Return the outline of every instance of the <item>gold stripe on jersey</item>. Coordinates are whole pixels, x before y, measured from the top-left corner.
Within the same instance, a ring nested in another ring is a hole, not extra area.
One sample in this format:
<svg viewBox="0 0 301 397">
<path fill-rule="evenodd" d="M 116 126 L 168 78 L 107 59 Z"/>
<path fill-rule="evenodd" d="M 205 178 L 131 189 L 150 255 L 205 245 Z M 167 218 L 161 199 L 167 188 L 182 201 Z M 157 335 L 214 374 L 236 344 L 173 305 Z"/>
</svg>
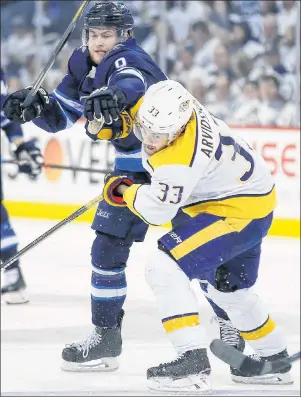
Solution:
<svg viewBox="0 0 301 397">
<path fill-rule="evenodd" d="M 195 314 L 191 315 L 185 315 L 165 321 L 162 322 L 164 328 L 167 333 L 173 332 L 182 328 L 186 327 L 195 326 L 199 325 L 199 315 Z"/>
<path fill-rule="evenodd" d="M 251 340 L 253 341 L 264 337 L 271 333 L 275 328 L 276 326 L 275 322 L 269 317 L 268 318 L 264 324 L 257 328 L 253 330 L 240 332 L 240 333 L 244 340 Z"/>
<path fill-rule="evenodd" d="M 191 167 L 193 163 L 195 156 L 197 148 L 198 142 L 198 129 L 197 118 L 195 112 L 194 112 L 183 133 L 183 134 L 164 149 L 158 152 L 153 155 L 148 159 L 148 163 L 153 170 L 161 166 L 170 165 L 185 165 Z"/>
<path fill-rule="evenodd" d="M 130 108 L 129 112 L 131 117 L 134 119 L 136 115 L 142 104 L 144 96 L 143 96 L 140 98 L 139 99 L 134 106 Z"/>
<path fill-rule="evenodd" d="M 208 242 L 227 234 L 235 232 L 239 232 L 245 228 L 248 224 L 252 222 L 252 219 L 232 219 L 230 218 L 225 220 L 220 220 L 210 225 L 191 236 L 175 247 L 170 251 L 171 254 L 175 260 L 179 260 L 185 256 Z"/>
<path fill-rule="evenodd" d="M 223 217 L 230 217 L 244 219 L 257 219 L 265 217 L 275 209 L 276 205 L 276 192 L 274 186 L 271 191 L 265 194 L 259 195 L 239 195 L 221 199 L 205 201 L 191 204 L 182 208 L 183 211 L 192 217 L 194 217 L 201 213 L 207 213 Z"/>
</svg>

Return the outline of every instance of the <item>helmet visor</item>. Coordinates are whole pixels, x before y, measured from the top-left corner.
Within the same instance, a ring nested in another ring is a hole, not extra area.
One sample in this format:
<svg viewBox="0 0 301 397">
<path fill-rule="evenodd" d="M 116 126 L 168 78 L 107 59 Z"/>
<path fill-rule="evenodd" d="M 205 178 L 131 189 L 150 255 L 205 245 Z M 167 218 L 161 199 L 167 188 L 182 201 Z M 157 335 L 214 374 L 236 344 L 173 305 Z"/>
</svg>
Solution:
<svg viewBox="0 0 301 397">
<path fill-rule="evenodd" d="M 152 128 L 148 128 L 139 120 L 140 119 L 136 116 L 134 120 L 134 128 L 133 126 L 134 133 L 139 140 L 144 143 L 150 145 L 157 145 L 161 143 L 161 142 L 165 142 L 168 141 L 169 134 L 167 133 L 162 133 L 154 132 L 150 129 Z"/>
</svg>

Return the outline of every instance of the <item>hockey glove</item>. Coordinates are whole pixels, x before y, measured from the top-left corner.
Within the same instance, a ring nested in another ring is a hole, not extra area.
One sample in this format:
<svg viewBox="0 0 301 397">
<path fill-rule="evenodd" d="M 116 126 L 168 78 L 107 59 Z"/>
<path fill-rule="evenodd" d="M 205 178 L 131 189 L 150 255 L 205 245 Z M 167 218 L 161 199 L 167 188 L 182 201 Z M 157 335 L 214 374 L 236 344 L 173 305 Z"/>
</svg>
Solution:
<svg viewBox="0 0 301 397">
<path fill-rule="evenodd" d="M 103 196 L 105 201 L 109 204 L 113 206 L 126 207 L 127 203 L 123 200 L 123 196 L 119 193 L 117 191 L 117 187 L 123 184 L 130 186 L 134 183 L 133 179 L 129 176 L 123 175 L 106 174 L 105 176 L 104 183 L 105 183 L 103 191 Z"/>
<path fill-rule="evenodd" d="M 50 103 L 49 96 L 47 92 L 44 88 L 40 87 L 35 96 L 31 104 L 27 108 L 23 109 L 22 104 L 30 91 L 31 87 L 27 87 L 27 88 L 17 91 L 9 95 L 6 100 L 3 106 L 4 113 L 6 117 L 10 120 L 20 124 L 23 124 L 32 120 L 40 116 L 43 111 Z"/>
<path fill-rule="evenodd" d="M 133 121 L 132 117 L 125 110 L 121 112 L 120 117 L 117 121 L 113 121 L 113 123 L 109 126 L 105 124 L 101 123 L 94 119 L 92 122 L 87 122 L 85 126 L 86 128 L 86 132 L 89 137 L 94 140 L 100 139 L 101 140 L 105 140 L 112 141 L 118 139 L 123 139 L 127 137 L 133 130 Z"/>
<path fill-rule="evenodd" d="M 18 161 L 19 172 L 27 174 L 31 179 L 35 179 L 40 174 L 41 170 L 44 161 L 39 147 L 36 139 L 32 139 L 19 144 L 11 143 L 11 149 L 14 156 Z"/>
<path fill-rule="evenodd" d="M 124 94 L 118 87 L 114 86 L 106 86 L 101 88 L 94 90 L 91 94 L 86 100 L 84 110 L 84 115 L 90 123 L 95 119 L 100 123 L 111 125 L 115 121 L 119 119 L 120 114 L 124 109 L 126 105 L 126 99 Z"/>
</svg>

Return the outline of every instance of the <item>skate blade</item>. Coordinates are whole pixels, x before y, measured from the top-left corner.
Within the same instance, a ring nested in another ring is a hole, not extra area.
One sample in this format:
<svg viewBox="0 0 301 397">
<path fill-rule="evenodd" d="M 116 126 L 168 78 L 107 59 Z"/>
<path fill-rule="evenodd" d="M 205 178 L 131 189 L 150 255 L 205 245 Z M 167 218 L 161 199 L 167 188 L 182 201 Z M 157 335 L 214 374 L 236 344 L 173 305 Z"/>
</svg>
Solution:
<svg viewBox="0 0 301 397">
<path fill-rule="evenodd" d="M 150 392 L 156 394 L 156 393 L 161 394 L 167 393 L 170 395 L 206 395 L 211 394 L 212 390 L 208 377 L 197 375 L 192 375 L 187 377 L 179 379 L 165 378 L 156 378 L 148 379 L 148 388 Z"/>
<path fill-rule="evenodd" d="M 260 376 L 248 377 L 239 376 L 233 375 L 231 377 L 232 381 L 236 383 L 247 384 L 270 385 L 290 385 L 294 383 L 294 381 L 292 378 L 290 373 L 280 373 L 276 374 L 268 374 Z"/>
<path fill-rule="evenodd" d="M 105 372 L 116 371 L 119 367 L 118 360 L 114 357 L 107 357 L 97 360 L 92 360 L 88 362 L 82 363 L 74 362 L 70 362 L 63 360 L 60 368 L 64 371 L 77 372 Z"/>
<path fill-rule="evenodd" d="M 7 292 L 4 294 L 2 296 L 4 300 L 7 304 L 13 305 L 24 304 L 29 302 L 29 300 L 26 294 L 24 289 L 22 290 L 11 292 Z"/>
</svg>

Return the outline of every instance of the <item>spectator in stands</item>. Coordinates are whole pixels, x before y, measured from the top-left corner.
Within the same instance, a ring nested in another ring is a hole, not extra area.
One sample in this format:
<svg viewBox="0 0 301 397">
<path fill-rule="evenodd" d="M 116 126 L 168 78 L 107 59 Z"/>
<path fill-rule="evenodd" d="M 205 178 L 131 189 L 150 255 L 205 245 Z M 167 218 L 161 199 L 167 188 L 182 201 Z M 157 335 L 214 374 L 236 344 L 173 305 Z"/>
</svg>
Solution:
<svg viewBox="0 0 301 397">
<path fill-rule="evenodd" d="M 238 95 L 233 114 L 229 116 L 229 122 L 235 125 L 240 125 L 244 126 L 251 125 L 255 126 L 259 124 L 258 115 L 258 110 L 260 106 L 259 89 L 259 85 L 257 81 L 247 80 L 242 88 L 240 95 Z"/>
<path fill-rule="evenodd" d="M 24 59 L 29 55 L 31 55 L 35 45 L 35 40 L 34 33 L 32 28 L 26 26 L 25 20 L 21 17 L 17 15 L 13 18 L 12 22 L 12 30 L 11 34 L 8 38 L 2 45 L 1 49 L 5 54 L 8 59 L 8 64 L 5 68 L 10 69 L 10 63 L 14 62 L 21 66 Z"/>
<path fill-rule="evenodd" d="M 215 47 L 213 54 L 213 61 L 211 64 L 207 69 L 207 71 L 210 76 L 215 75 L 213 76 L 226 75 L 231 81 L 233 80 L 235 76 L 231 65 L 229 52 L 225 45 L 220 44 Z"/>
<path fill-rule="evenodd" d="M 170 74 L 170 78 L 178 81 L 186 87 L 187 87 L 187 83 L 191 76 L 192 75 L 207 76 L 207 71 L 199 66 L 194 64 L 194 56 L 193 47 L 188 44 L 179 49 L 178 59 L 174 63 L 173 69 Z"/>
<path fill-rule="evenodd" d="M 259 42 L 253 38 L 251 30 L 249 24 L 246 22 L 236 22 L 231 25 L 231 30 L 228 35 L 229 39 L 228 43 L 231 56 L 238 52 L 242 52 L 246 54 L 250 59 L 253 59 L 260 54 L 264 52 L 263 46 Z"/>
<path fill-rule="evenodd" d="M 297 26 L 298 16 L 298 2 L 293 0 L 283 0 L 279 2 L 281 5 L 281 10 L 277 16 L 279 31 L 280 35 L 283 36 L 288 28 L 291 27 Z"/>
<path fill-rule="evenodd" d="M 206 97 L 207 92 L 207 88 L 206 83 L 205 84 L 206 79 L 203 75 L 192 73 L 191 73 L 188 80 L 187 81 L 186 87 L 189 91 L 201 104 L 205 104 L 207 100 L 207 95 Z"/>
<path fill-rule="evenodd" d="M 279 82 L 275 76 L 271 75 L 265 75 L 261 77 L 259 82 L 260 100 L 260 106 L 258 110 L 258 117 L 260 125 L 265 125 L 272 126 L 277 125 L 277 120 L 279 113 L 283 110 L 285 103 L 284 99 L 281 96 L 279 90 L 280 86 Z"/>
<path fill-rule="evenodd" d="M 216 46 L 220 44 L 220 40 L 211 36 L 207 22 L 202 21 L 198 21 L 192 24 L 191 31 L 190 35 L 195 55 L 194 56 L 194 62 L 198 65 L 202 67 L 208 67 L 213 61 L 213 53 Z"/>
<path fill-rule="evenodd" d="M 223 1 L 212 1 L 212 13 L 210 17 L 210 31 L 213 36 L 219 38 L 224 44 L 228 43 L 229 32 L 231 28 L 230 13 L 231 10 L 229 2 Z"/>
<path fill-rule="evenodd" d="M 173 35 L 173 31 L 168 23 L 162 19 L 158 12 L 154 9 L 152 17 L 152 32 L 141 44 L 145 51 L 147 51 L 157 63 L 159 63 L 161 54 L 163 51 L 166 58 L 167 70 L 165 71 L 168 75 L 170 73 L 176 60 L 177 56 L 177 47 Z M 162 39 L 162 35 L 166 36 L 166 41 L 167 45 L 165 49 L 161 47 Z"/>
<path fill-rule="evenodd" d="M 280 37 L 278 29 L 278 24 L 276 15 L 272 14 L 268 14 L 263 17 L 262 22 L 262 29 L 263 27 L 261 38 L 260 36 L 260 41 L 263 46 L 265 50 L 267 50 L 274 47 L 279 45 Z"/>
<path fill-rule="evenodd" d="M 167 1 L 167 19 L 173 31 L 174 36 L 177 43 L 183 43 L 186 39 L 188 37 L 190 25 L 199 20 L 205 21 L 209 19 L 211 13 L 211 9 L 206 2 L 200 1 L 189 1 L 186 0 L 182 1 Z"/>
<path fill-rule="evenodd" d="M 298 51 L 296 43 L 296 26 L 289 26 L 286 30 L 284 34 L 279 43 L 279 51 L 281 62 L 285 67 L 288 70 L 293 73 L 300 73 L 300 70 L 297 70 L 297 62 L 296 62 L 298 55 Z"/>
<path fill-rule="evenodd" d="M 276 0 L 260 0 L 259 3 L 259 13 L 263 16 L 269 14 L 277 14 L 279 11 Z"/>
<path fill-rule="evenodd" d="M 219 74 L 216 78 L 212 88 L 210 92 L 208 93 L 207 98 L 208 101 L 207 104 L 208 109 L 217 117 L 227 122 L 233 110 L 233 106 L 235 102 L 234 96 L 232 95 L 231 88 L 231 83 L 229 78 L 227 75 Z"/>
</svg>

